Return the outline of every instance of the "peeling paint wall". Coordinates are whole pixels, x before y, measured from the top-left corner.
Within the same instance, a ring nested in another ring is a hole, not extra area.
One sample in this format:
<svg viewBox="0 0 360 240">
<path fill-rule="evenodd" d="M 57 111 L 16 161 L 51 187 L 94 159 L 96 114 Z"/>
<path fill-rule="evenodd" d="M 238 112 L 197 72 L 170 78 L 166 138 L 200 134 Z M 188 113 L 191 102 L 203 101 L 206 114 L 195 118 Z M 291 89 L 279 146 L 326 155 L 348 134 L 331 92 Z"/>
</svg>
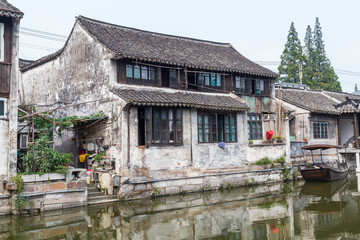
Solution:
<svg viewBox="0 0 360 240">
<path fill-rule="evenodd" d="M 6 179 L 9 179 L 17 173 L 17 132 L 18 106 L 18 83 L 19 61 L 19 19 L 14 18 L 13 21 L 12 37 L 8 39 L 12 39 L 11 45 L 12 45 L 11 61 L 7 61 L 10 63 L 10 69 L 11 73 L 9 77 L 10 78 L 9 82 L 10 84 L 9 95 L 7 98 L 7 105 L 4 107 L 7 108 L 7 119 L 0 119 L 0 176 L 4 175 Z"/>
<path fill-rule="evenodd" d="M 0 157 L 1 155 L 0 162 L 0 176 L 3 175 L 7 176 L 7 172 L 8 166 L 7 167 L 8 162 L 9 144 L 8 125 L 8 121 L 2 120 L 0 120 Z"/>
<path fill-rule="evenodd" d="M 225 149 L 220 148 L 217 143 L 198 143 L 197 120 L 197 111 L 191 111 L 191 128 L 193 129 L 192 134 L 193 158 L 193 162 L 195 167 L 204 168 L 223 168 L 236 167 L 243 166 L 247 156 L 247 124 L 246 113 L 244 112 L 237 113 L 237 143 L 225 143 Z"/>
<path fill-rule="evenodd" d="M 329 115 L 317 114 L 313 113 L 310 117 L 309 122 L 310 128 L 309 139 L 309 144 L 324 144 L 337 145 L 338 140 L 337 139 L 338 134 L 337 133 L 337 116 L 335 115 Z M 324 139 L 314 139 L 313 121 L 314 122 L 327 122 L 328 124 L 328 138 Z"/>
<path fill-rule="evenodd" d="M 246 116 L 244 112 L 237 114 L 238 143 L 225 143 L 225 149 L 218 147 L 218 143 L 198 143 L 197 120 L 197 109 L 183 109 L 183 144 L 180 146 L 152 146 L 148 147 L 142 146 L 138 146 L 138 132 L 137 109 L 135 106 L 130 109 L 130 152 L 129 166 L 132 172 L 143 168 L 155 174 L 148 174 L 150 178 L 156 177 L 156 170 L 167 170 L 182 169 L 184 170 L 193 168 L 227 168 L 243 166 L 247 155 L 247 147 Z M 126 149 L 127 142 L 124 142 L 123 147 Z M 123 153 L 124 158 L 126 158 Z"/>
<path fill-rule="evenodd" d="M 55 117 L 62 116 L 87 116 L 97 113 L 101 110 L 109 117 L 109 123 L 104 131 L 105 144 L 114 145 L 120 143 L 121 127 L 121 119 L 116 118 L 122 113 L 122 105 L 120 99 L 109 91 L 112 85 L 116 83 L 116 64 L 111 60 L 112 56 L 109 50 L 105 48 L 99 43 L 87 34 L 79 24 L 75 24 L 73 31 L 63 51 L 57 58 L 32 69 L 22 72 L 21 76 L 24 89 L 24 98 L 25 104 L 35 104 L 37 107 L 37 112 L 44 111 L 58 107 L 63 107 L 55 112 Z M 78 142 L 68 142 L 74 136 L 74 133 L 66 133 L 63 139 L 56 140 L 56 148 L 64 152 L 74 152 L 79 144 Z M 120 156 L 120 148 L 111 148 L 111 155 Z"/>
<path fill-rule="evenodd" d="M 281 157 L 286 157 L 287 155 L 286 149 L 287 145 L 285 144 L 265 144 L 261 145 L 255 145 L 249 146 L 248 153 L 248 162 L 249 164 L 254 163 L 262 158 L 267 158 L 273 161 Z"/>
</svg>

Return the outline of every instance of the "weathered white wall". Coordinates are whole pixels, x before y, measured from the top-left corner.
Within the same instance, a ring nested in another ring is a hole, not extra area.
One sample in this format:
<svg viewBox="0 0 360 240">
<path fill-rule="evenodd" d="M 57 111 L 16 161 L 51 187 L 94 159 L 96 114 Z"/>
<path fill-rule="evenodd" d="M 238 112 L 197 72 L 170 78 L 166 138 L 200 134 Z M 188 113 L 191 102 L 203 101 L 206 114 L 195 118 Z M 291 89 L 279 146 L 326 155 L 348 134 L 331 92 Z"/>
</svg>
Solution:
<svg viewBox="0 0 360 240">
<path fill-rule="evenodd" d="M 315 144 L 326 144 L 337 145 L 338 140 L 337 137 L 338 136 L 337 131 L 338 133 L 337 126 L 337 116 L 335 115 L 328 115 L 316 114 L 312 113 L 310 117 L 309 122 L 310 127 L 309 130 L 309 143 L 310 145 Z M 328 138 L 324 139 L 314 139 L 313 128 L 313 122 L 317 122 L 319 121 L 328 122 Z"/>
<path fill-rule="evenodd" d="M 194 167 L 207 168 L 221 168 L 238 167 L 244 165 L 247 155 L 247 121 L 245 112 L 237 113 L 237 143 L 225 143 L 225 149 L 218 147 L 218 143 L 198 143 L 197 111 L 193 110 L 191 112 L 192 145 L 193 161 Z"/>
<path fill-rule="evenodd" d="M 120 98 L 108 91 L 116 82 L 116 66 L 115 62 L 111 60 L 113 57 L 110 51 L 104 47 L 90 36 L 80 25 L 76 23 L 68 41 L 62 53 L 54 59 L 39 66 L 23 72 L 21 76 L 23 84 L 24 96 L 25 104 L 33 104 L 37 105 L 37 112 L 44 111 L 55 108 L 59 106 L 64 107 L 55 112 L 55 116 L 86 116 L 97 113 L 101 110 L 109 117 L 109 124 L 105 130 L 105 137 L 104 144 L 109 144 L 114 145 L 120 143 L 121 127 L 121 116 L 116 123 L 114 121 L 121 112 L 121 103 Z M 71 136 L 65 135 L 66 138 L 56 142 L 57 148 L 64 152 L 73 152 L 79 143 L 73 142 L 71 145 L 68 141 Z M 112 156 L 119 158 L 120 154 L 120 148 L 113 146 L 110 150 Z M 63 145 L 65 140 L 67 146 Z"/>
<path fill-rule="evenodd" d="M 154 146 L 148 147 L 138 146 L 138 131 L 137 108 L 133 107 L 130 110 L 130 160 L 129 165 L 131 169 L 144 168 L 151 170 L 186 168 L 191 166 L 203 168 L 228 168 L 243 165 L 246 158 L 247 142 L 245 127 L 246 125 L 245 113 L 237 113 L 238 143 L 225 143 L 225 149 L 218 147 L 218 143 L 198 143 L 197 120 L 197 113 L 196 109 L 183 109 L 183 144 L 180 146 L 166 146 L 162 147 Z M 127 142 L 123 142 L 123 147 L 126 148 Z"/>
<path fill-rule="evenodd" d="M 0 120 L 0 176 L 3 175 L 7 176 L 8 165 L 9 145 L 9 134 L 8 121 L 4 120 Z"/>
<path fill-rule="evenodd" d="M 353 119 L 344 119 L 340 118 L 338 123 L 340 127 L 341 141 L 340 145 L 341 144 L 342 145 L 347 142 L 350 138 L 354 136 L 354 128 Z"/>
<path fill-rule="evenodd" d="M 267 158 L 271 160 L 275 160 L 281 157 L 286 157 L 287 155 L 287 149 L 286 151 L 287 145 L 285 144 L 263 144 L 261 145 L 255 145 L 249 146 L 248 151 L 247 159 L 249 164 L 253 163 L 261 159 L 262 158 Z"/>
</svg>

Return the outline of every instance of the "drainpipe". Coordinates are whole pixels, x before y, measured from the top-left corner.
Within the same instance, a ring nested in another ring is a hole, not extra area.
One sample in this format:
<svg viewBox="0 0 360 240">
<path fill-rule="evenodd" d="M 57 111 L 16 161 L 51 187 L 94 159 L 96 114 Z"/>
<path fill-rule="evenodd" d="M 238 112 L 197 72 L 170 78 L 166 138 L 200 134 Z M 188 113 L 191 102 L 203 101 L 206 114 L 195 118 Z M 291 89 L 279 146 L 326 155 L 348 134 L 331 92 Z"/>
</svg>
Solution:
<svg viewBox="0 0 360 240">
<path fill-rule="evenodd" d="M 358 149 L 359 149 L 358 135 L 357 120 L 357 116 L 355 112 L 354 114 L 354 130 L 355 144 L 355 148 Z"/>
<path fill-rule="evenodd" d="M 130 171 L 130 106 L 127 111 L 127 128 L 128 126 L 127 132 L 127 136 L 128 134 L 127 139 L 127 163 L 129 171 Z"/>
</svg>

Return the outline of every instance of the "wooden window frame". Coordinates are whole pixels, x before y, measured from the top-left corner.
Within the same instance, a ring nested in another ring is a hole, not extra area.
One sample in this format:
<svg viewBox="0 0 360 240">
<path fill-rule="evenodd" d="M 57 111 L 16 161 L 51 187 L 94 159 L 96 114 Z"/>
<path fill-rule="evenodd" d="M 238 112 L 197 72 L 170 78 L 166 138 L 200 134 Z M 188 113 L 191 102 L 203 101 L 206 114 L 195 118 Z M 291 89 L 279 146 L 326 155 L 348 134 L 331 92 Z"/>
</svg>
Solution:
<svg viewBox="0 0 360 240">
<path fill-rule="evenodd" d="M 8 107 L 8 99 L 6 98 L 0 98 L 0 104 L 1 104 L 3 108 L 3 112 L 1 113 L 0 111 L 0 119 L 7 119 L 8 117 L 8 111 L 7 113 Z"/>
<path fill-rule="evenodd" d="M 143 133 L 145 134 L 144 140 L 144 144 L 140 143 L 140 139 L 144 136 L 139 136 L 139 145 L 152 146 L 174 146 L 183 145 L 183 116 L 181 108 L 163 107 L 144 107 L 144 129 Z M 159 118 L 160 119 L 155 119 L 155 111 L 159 111 Z M 166 113 L 166 119 L 162 119 L 161 115 L 164 110 Z M 171 119 L 173 127 L 172 131 L 170 131 L 169 123 Z M 164 133 L 166 137 L 166 142 L 162 142 Z M 157 131 L 159 136 L 159 141 L 157 142 L 158 139 L 155 139 Z M 173 133 L 173 142 L 171 142 L 170 134 Z M 169 118 L 170 111 L 172 111 L 172 119 Z M 164 122 L 166 129 L 161 128 Z M 158 126 L 155 125 L 156 120 L 159 122 Z M 179 118 L 177 114 L 177 113 L 179 113 Z"/>
<path fill-rule="evenodd" d="M 314 121 L 313 124 L 313 135 L 314 139 L 328 139 L 329 133 L 329 126 L 328 122 Z"/>
<path fill-rule="evenodd" d="M 221 74 L 219 73 L 195 73 L 195 85 L 198 87 L 208 88 L 215 89 L 222 89 L 223 85 L 223 78 Z M 215 84 L 213 87 L 211 84 L 211 76 L 214 75 L 215 75 Z M 208 81 L 208 85 L 207 82 L 207 81 Z M 209 80 L 205 80 L 207 79 Z M 219 84 L 220 82 L 220 86 Z"/>
<path fill-rule="evenodd" d="M 156 85 L 157 83 L 156 72 L 156 68 L 152 66 L 140 65 L 142 64 L 125 63 L 125 78 L 127 82 L 130 81 L 136 83 L 140 83 L 143 85 Z M 139 68 L 139 77 L 135 77 L 135 69 Z M 129 69 L 131 69 L 131 78 L 128 74 Z M 146 74 L 144 74 L 144 69 L 146 69 Z M 153 76 L 153 78 L 150 77 Z"/>
<path fill-rule="evenodd" d="M 240 75 L 235 75 L 234 78 L 234 90 L 235 94 L 242 95 L 255 96 L 266 97 L 270 97 L 271 95 L 271 91 L 270 80 L 262 78 L 258 78 L 244 77 Z M 237 86 L 240 85 L 240 88 Z"/>
<path fill-rule="evenodd" d="M 257 113 L 248 113 L 247 115 L 248 133 L 248 139 L 252 140 L 256 140 L 263 139 L 263 133 L 262 119 L 262 115 Z M 259 117 L 259 119 L 253 120 L 252 117 L 253 116 Z M 258 131 L 259 127 L 258 129 L 259 124 L 261 127 L 259 133 Z M 253 128 L 253 124 L 255 124 L 255 129 Z M 256 134 L 256 136 L 253 135 Z"/>
<path fill-rule="evenodd" d="M 198 114 L 197 118 L 198 134 L 198 143 L 202 144 L 205 143 L 216 143 L 220 142 L 233 143 L 237 142 L 237 113 L 207 113 L 203 112 Z M 205 120 L 206 116 L 209 120 L 208 125 L 209 133 L 206 132 L 206 125 Z M 205 141 L 205 134 L 209 134 L 209 141 Z M 222 141 L 219 141 L 219 136 L 220 130 L 222 133 Z M 229 137 L 229 141 L 226 140 L 226 134 L 230 134 Z M 227 116 L 229 119 L 229 123 L 226 123 L 225 119 Z M 235 132 L 232 132 L 232 126 L 236 127 L 235 128 Z M 222 118 L 222 124 L 221 129 L 219 123 Z M 226 132 L 228 125 L 230 132 Z M 200 134 L 203 134 L 201 139 Z"/>
</svg>

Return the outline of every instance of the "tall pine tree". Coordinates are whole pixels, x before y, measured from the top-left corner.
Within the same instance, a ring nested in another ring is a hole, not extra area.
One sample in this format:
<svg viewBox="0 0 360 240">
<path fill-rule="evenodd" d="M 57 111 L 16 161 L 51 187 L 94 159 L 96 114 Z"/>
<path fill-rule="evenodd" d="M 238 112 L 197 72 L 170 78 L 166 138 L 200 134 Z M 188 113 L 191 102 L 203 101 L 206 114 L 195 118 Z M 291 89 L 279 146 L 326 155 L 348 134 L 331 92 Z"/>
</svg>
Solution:
<svg viewBox="0 0 360 240">
<path fill-rule="evenodd" d="M 307 54 L 307 57 L 311 62 L 313 74 L 312 81 L 312 87 L 317 88 L 328 90 L 341 92 L 341 86 L 337 76 L 331 64 L 330 60 L 326 57 L 325 46 L 322 37 L 322 31 L 318 17 L 316 20 L 313 34 L 314 52 L 313 56 Z"/>
<path fill-rule="evenodd" d="M 304 60 L 304 57 L 302 51 L 301 43 L 298 37 L 298 34 L 296 30 L 293 21 L 291 24 L 284 50 L 281 56 L 281 64 L 278 68 L 281 77 L 277 79 L 279 81 L 293 83 L 299 83 L 299 63 L 302 64 Z"/>
<path fill-rule="evenodd" d="M 311 88 L 314 88 L 313 83 L 313 73 L 314 45 L 312 34 L 312 30 L 309 24 L 307 27 L 305 36 L 304 41 L 304 55 L 305 53 L 303 72 L 303 83 Z"/>
<path fill-rule="evenodd" d="M 356 83 L 355 84 L 354 90 L 357 91 L 358 91 L 358 87 Z"/>
</svg>

